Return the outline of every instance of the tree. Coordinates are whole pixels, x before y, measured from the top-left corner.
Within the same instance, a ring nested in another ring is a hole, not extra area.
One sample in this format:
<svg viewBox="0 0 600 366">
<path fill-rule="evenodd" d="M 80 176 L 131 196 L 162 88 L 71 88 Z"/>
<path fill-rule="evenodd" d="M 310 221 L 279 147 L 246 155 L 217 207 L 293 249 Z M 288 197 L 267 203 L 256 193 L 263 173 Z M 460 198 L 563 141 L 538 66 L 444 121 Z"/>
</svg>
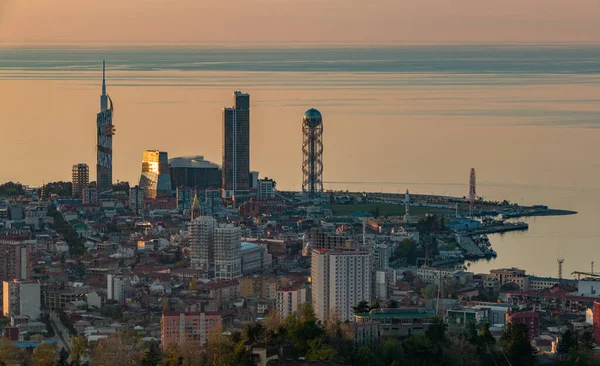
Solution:
<svg viewBox="0 0 600 366">
<path fill-rule="evenodd" d="M 588 330 L 587 330 L 582 333 L 582 334 L 579 340 L 579 347 L 584 350 L 592 350 L 596 347 L 595 346 L 594 336 L 592 332 Z"/>
<path fill-rule="evenodd" d="M 500 341 L 502 347 L 512 364 L 524 366 L 535 364 L 535 359 L 526 324 L 507 323 L 503 334 Z"/>
<path fill-rule="evenodd" d="M 69 359 L 69 353 L 65 348 L 61 348 L 59 355 L 58 366 L 69 366 L 68 357 Z"/>
<path fill-rule="evenodd" d="M 438 344 L 446 342 L 446 331 L 448 327 L 446 323 L 437 315 L 433 317 L 433 318 L 431 323 L 425 332 L 426 337 L 430 340 L 435 344 Z"/>
<path fill-rule="evenodd" d="M 13 342 L 6 338 L 0 338 L 0 364 L 4 363 L 8 363 L 10 361 L 24 361 L 24 356 L 17 346 L 13 344 Z"/>
<path fill-rule="evenodd" d="M 141 345 L 133 329 L 128 327 L 117 329 L 117 331 L 114 335 L 99 342 L 92 354 L 92 364 L 100 366 L 109 366 L 113 365 L 128 366 L 135 366 L 139 365 L 142 356 Z"/>
<path fill-rule="evenodd" d="M 141 366 L 156 366 L 160 364 L 162 360 L 162 353 L 160 347 L 156 341 L 152 341 L 149 346 L 141 362 Z"/>
<path fill-rule="evenodd" d="M 396 300 L 391 299 L 386 303 L 386 307 L 389 308 L 398 308 L 398 301 Z"/>
<path fill-rule="evenodd" d="M 400 341 L 392 338 L 387 340 L 384 344 L 381 354 L 382 354 L 382 359 L 385 365 L 390 365 L 394 362 L 400 360 L 402 357 L 402 347 Z"/>
<path fill-rule="evenodd" d="M 71 360 L 71 366 L 82 366 L 84 358 L 87 352 L 87 343 L 85 339 L 80 334 L 76 337 L 71 335 L 71 352 L 70 356 Z"/>
<path fill-rule="evenodd" d="M 309 361 L 334 361 L 337 357 L 337 353 L 335 349 L 326 343 L 322 337 L 319 337 L 308 341 L 309 348 L 305 358 Z"/>
<path fill-rule="evenodd" d="M 355 314 L 368 313 L 370 310 L 369 303 L 366 301 L 360 301 L 357 305 L 353 307 L 353 311 Z"/>
<path fill-rule="evenodd" d="M 352 358 L 352 365 L 371 366 L 379 366 L 380 363 L 378 355 L 373 352 L 369 347 L 362 346 L 355 352 Z"/>
<path fill-rule="evenodd" d="M 41 343 L 34 349 L 33 354 L 33 366 L 53 366 L 57 365 L 57 346 L 53 344 Z"/>
<path fill-rule="evenodd" d="M 558 352 L 562 354 L 568 354 L 570 350 L 578 348 L 579 344 L 579 340 L 577 334 L 570 329 L 567 329 L 561 336 L 558 348 Z"/>
</svg>

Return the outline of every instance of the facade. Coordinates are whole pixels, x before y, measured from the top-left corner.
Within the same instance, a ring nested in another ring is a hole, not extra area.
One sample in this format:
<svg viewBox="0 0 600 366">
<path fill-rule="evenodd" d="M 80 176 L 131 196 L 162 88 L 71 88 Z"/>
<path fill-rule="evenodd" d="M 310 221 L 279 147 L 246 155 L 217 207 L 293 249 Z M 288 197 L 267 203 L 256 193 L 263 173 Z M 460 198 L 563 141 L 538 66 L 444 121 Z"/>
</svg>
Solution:
<svg viewBox="0 0 600 366">
<path fill-rule="evenodd" d="M 323 152 L 323 126 L 321 113 L 315 109 L 310 109 L 304 113 L 302 128 L 303 136 L 302 150 L 303 156 L 302 171 L 303 177 L 302 188 L 303 192 L 312 195 L 323 192 L 323 162 L 322 158 Z"/>
<path fill-rule="evenodd" d="M 380 335 L 384 338 L 391 337 L 405 337 L 411 334 L 415 334 L 424 332 L 432 322 L 435 312 L 417 308 L 403 308 L 391 309 L 386 308 L 371 310 L 369 313 L 355 314 L 355 319 L 358 324 L 375 322 L 381 325 Z"/>
<path fill-rule="evenodd" d="M 593 327 L 594 337 L 596 344 L 600 344 L 600 301 L 595 301 L 593 304 Z"/>
<path fill-rule="evenodd" d="M 266 268 L 270 266 L 271 262 L 271 256 L 266 249 L 257 244 L 251 243 L 241 242 L 241 267 L 242 275 L 246 275 L 256 273 L 262 273 Z"/>
<path fill-rule="evenodd" d="M 98 189 L 95 187 L 84 187 L 82 193 L 82 203 L 87 204 L 94 204 L 98 203 Z"/>
<path fill-rule="evenodd" d="M 107 300 L 114 300 L 118 302 L 122 302 L 125 301 L 127 287 L 129 286 L 129 282 L 127 279 L 110 274 L 107 274 Z"/>
<path fill-rule="evenodd" d="M 213 267 L 214 263 L 213 244 L 214 229 L 217 224 L 216 219 L 209 216 L 201 216 L 191 221 L 188 225 L 189 237 L 189 241 L 191 249 L 191 267 L 195 269 L 199 269 L 204 271 L 209 274 L 215 272 Z"/>
<path fill-rule="evenodd" d="M 490 270 L 490 274 L 489 277 L 497 278 L 500 286 L 510 283 L 515 283 L 519 286 L 522 291 L 529 289 L 529 278 L 526 274 L 526 271 L 521 269 L 516 268 L 506 268 L 496 269 Z"/>
<path fill-rule="evenodd" d="M 525 324 L 527 327 L 530 338 L 534 338 L 539 337 L 539 313 L 536 311 L 530 311 L 528 312 L 520 312 L 509 314 L 511 313 L 506 313 L 506 323 Z"/>
<path fill-rule="evenodd" d="M 214 237 L 214 259 L 215 279 L 233 279 L 241 276 L 241 229 L 231 224 L 222 224 L 215 228 Z"/>
<path fill-rule="evenodd" d="M 279 282 L 277 278 L 256 276 L 249 276 L 247 277 L 243 277 L 239 279 L 240 296 L 243 298 L 252 298 L 269 299 L 271 300 L 276 299 L 279 286 Z"/>
<path fill-rule="evenodd" d="M 313 249 L 311 262 L 312 299 L 316 317 L 323 322 L 331 314 L 344 321 L 352 318 L 353 314 L 352 307 L 362 301 L 371 301 L 371 259 L 368 252 L 355 250 L 341 251 L 333 251 L 326 249 Z"/>
<path fill-rule="evenodd" d="M 250 144 L 250 95 L 237 91 L 233 93 L 234 99 L 234 106 L 230 108 L 223 108 L 223 141 L 222 164 L 222 181 L 223 197 L 229 199 L 237 195 L 247 195 L 250 188 L 249 182 Z"/>
<path fill-rule="evenodd" d="M 89 168 L 87 164 L 82 163 L 78 164 L 72 166 L 72 197 L 81 197 L 83 188 L 88 186 L 89 182 Z"/>
<path fill-rule="evenodd" d="M 98 192 L 101 194 L 112 190 L 112 167 L 113 163 L 112 154 L 112 142 L 115 131 L 113 123 L 113 105 L 112 101 L 106 92 L 105 71 L 105 62 L 103 62 L 102 94 L 100 98 L 100 113 L 97 114 L 97 177 L 96 179 Z M 110 107 L 107 105 L 110 100 Z"/>
<path fill-rule="evenodd" d="M 171 182 L 168 163 L 168 156 L 167 152 L 155 150 L 145 150 L 143 154 L 142 169 L 139 185 L 145 192 L 145 198 L 154 199 L 166 197 L 170 197 L 172 195 L 171 186 Z"/>
<path fill-rule="evenodd" d="M 347 322 L 340 324 L 341 334 L 345 340 L 351 342 L 354 346 L 359 347 L 365 346 L 370 347 L 377 347 L 381 342 L 381 323 L 374 321 L 365 321 L 361 322 Z"/>
<path fill-rule="evenodd" d="M 175 190 L 179 187 L 193 187 L 199 190 L 204 190 L 210 188 L 220 188 L 222 184 L 222 176 L 221 169 L 217 164 L 204 160 L 204 156 L 186 156 L 182 157 L 176 157 L 168 160 L 171 183 L 171 190 Z"/>
<path fill-rule="evenodd" d="M 39 281 L 28 281 L 12 280 L 12 281 L 3 281 L 3 314 L 5 317 L 22 316 L 28 316 L 31 320 L 35 320 L 39 318 L 41 313 L 41 290 Z"/>
<path fill-rule="evenodd" d="M 129 206 L 131 211 L 138 215 L 142 215 L 144 211 L 144 198 L 145 192 L 140 186 L 130 187 L 129 196 Z"/>
<path fill-rule="evenodd" d="M 171 346 L 182 345 L 187 343 L 191 343 L 200 346 L 204 345 L 207 341 L 209 334 L 213 332 L 220 332 L 221 324 L 221 315 L 217 313 L 189 312 L 163 312 L 161 320 L 161 347 L 166 350 Z"/>
<path fill-rule="evenodd" d="M 191 264 L 193 268 L 202 270 L 206 272 L 209 278 L 220 279 L 233 279 L 241 276 L 242 265 L 241 256 L 241 229 L 231 224 L 224 224 L 218 225 L 216 219 L 209 216 L 200 216 L 190 222 L 188 226 L 190 245 L 192 252 Z"/>
<path fill-rule="evenodd" d="M 294 312 L 298 311 L 301 305 L 306 302 L 306 288 L 302 287 L 282 287 L 277 291 L 276 306 L 277 312 L 281 319 L 285 319 Z"/>
<path fill-rule="evenodd" d="M 261 199 L 271 199 L 275 198 L 275 184 L 274 180 L 267 178 L 259 180 L 258 181 L 258 197 Z"/>
<path fill-rule="evenodd" d="M 322 228 L 312 228 L 310 232 L 310 247 L 313 249 L 350 249 L 354 247 L 354 242 L 351 236 L 345 232 L 339 233 L 333 230 L 326 229 Z"/>
<path fill-rule="evenodd" d="M 5 281 L 10 281 L 14 279 L 23 280 L 29 278 L 29 273 L 30 247 L 27 243 L 28 237 L 16 235 L 0 235 L 0 280 Z"/>
</svg>

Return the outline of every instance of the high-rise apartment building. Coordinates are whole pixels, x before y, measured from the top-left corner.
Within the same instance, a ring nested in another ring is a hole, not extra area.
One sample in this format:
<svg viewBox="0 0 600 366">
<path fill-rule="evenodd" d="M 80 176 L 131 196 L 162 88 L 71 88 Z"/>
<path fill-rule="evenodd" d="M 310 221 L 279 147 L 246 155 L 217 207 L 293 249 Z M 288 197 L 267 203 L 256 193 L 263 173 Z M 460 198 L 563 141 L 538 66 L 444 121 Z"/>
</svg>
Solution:
<svg viewBox="0 0 600 366">
<path fill-rule="evenodd" d="M 336 230 L 324 228 L 312 228 L 310 232 L 310 248 L 315 249 L 350 249 L 354 248 L 354 241 L 351 235 L 345 232 L 337 232 Z"/>
<path fill-rule="evenodd" d="M 221 315 L 217 313 L 191 312 L 184 313 L 182 312 L 163 312 L 161 320 L 161 347 L 166 350 L 171 346 L 189 344 L 200 346 L 204 345 L 207 341 L 209 333 L 216 332 L 220 335 L 221 323 Z"/>
<path fill-rule="evenodd" d="M 126 296 L 126 292 L 130 284 L 129 280 L 123 277 L 117 276 L 108 273 L 107 278 L 107 299 L 116 301 L 121 302 L 125 301 Z"/>
<path fill-rule="evenodd" d="M 258 181 L 258 197 L 262 199 L 270 199 L 275 198 L 275 181 L 272 179 L 267 178 L 259 180 Z"/>
<path fill-rule="evenodd" d="M 217 220 L 209 216 L 201 216 L 191 221 L 188 226 L 191 251 L 191 267 L 207 271 L 207 278 L 222 279 L 232 279 L 241 276 L 241 229 L 231 224 L 217 224 Z"/>
<path fill-rule="evenodd" d="M 26 242 L 30 239 L 26 236 L 8 234 L 4 235 L 0 235 L 0 281 L 9 281 L 15 279 L 24 280 L 29 278 L 29 269 L 30 245 Z"/>
<path fill-rule="evenodd" d="M 213 217 L 207 216 L 201 216 L 191 221 L 188 225 L 189 235 L 189 241 L 191 249 L 191 268 L 200 269 L 206 272 L 208 276 L 215 271 L 210 265 L 214 265 L 213 248 L 213 243 L 214 229 L 218 222 Z"/>
<path fill-rule="evenodd" d="M 281 319 L 285 319 L 294 312 L 300 310 L 301 305 L 306 302 L 306 288 L 298 286 L 296 287 L 282 287 L 277 291 L 276 306 L 277 312 Z"/>
<path fill-rule="evenodd" d="M 102 94 L 100 98 L 100 113 L 97 114 L 97 176 L 96 181 L 99 194 L 112 190 L 112 142 L 115 131 L 112 121 L 113 115 L 113 104 L 111 99 L 106 92 L 105 71 L 105 63 L 103 60 L 102 90 Z M 110 101 L 110 107 L 107 105 Z"/>
<path fill-rule="evenodd" d="M 82 194 L 82 202 L 85 204 L 94 204 L 98 203 L 98 190 L 96 187 L 92 187 L 86 186 L 88 187 L 83 187 Z"/>
<path fill-rule="evenodd" d="M 27 316 L 32 320 L 36 320 L 40 317 L 41 311 L 41 289 L 39 281 L 22 281 L 14 279 L 16 280 L 3 282 L 3 314 L 5 317 L 20 316 Z"/>
<path fill-rule="evenodd" d="M 144 189 L 145 194 L 145 198 L 154 199 L 164 197 L 170 197 L 172 193 L 171 188 L 171 181 L 170 177 L 167 152 L 164 152 L 156 150 L 147 150 L 143 152 L 142 171 L 139 186 Z"/>
<path fill-rule="evenodd" d="M 131 211 L 138 215 L 142 215 L 144 210 L 144 200 L 145 192 L 140 186 L 130 187 L 129 196 L 129 206 Z"/>
<path fill-rule="evenodd" d="M 222 168 L 222 181 L 223 197 L 228 199 L 233 197 L 237 194 L 242 196 L 248 194 L 249 188 L 250 139 L 250 95 L 237 91 L 233 93 L 234 99 L 234 106 L 230 108 L 223 108 L 223 137 Z"/>
<path fill-rule="evenodd" d="M 312 299 L 314 312 L 319 320 L 324 321 L 331 315 L 339 318 L 343 321 L 352 319 L 353 313 L 352 307 L 362 301 L 371 301 L 371 271 L 370 256 L 368 252 L 355 250 L 343 251 L 334 251 L 326 249 L 313 249 L 311 260 Z"/>
<path fill-rule="evenodd" d="M 72 197 L 81 197 L 83 188 L 88 186 L 89 182 L 89 168 L 87 164 L 82 163 L 78 164 L 72 166 Z"/>
</svg>

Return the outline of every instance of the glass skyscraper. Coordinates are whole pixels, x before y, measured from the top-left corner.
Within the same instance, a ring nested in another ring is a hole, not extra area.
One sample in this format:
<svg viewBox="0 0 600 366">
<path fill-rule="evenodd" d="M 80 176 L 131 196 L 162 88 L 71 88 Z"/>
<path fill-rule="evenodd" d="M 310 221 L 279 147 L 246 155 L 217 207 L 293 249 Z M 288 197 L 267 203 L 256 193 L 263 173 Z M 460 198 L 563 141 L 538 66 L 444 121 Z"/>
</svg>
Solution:
<svg viewBox="0 0 600 366">
<path fill-rule="evenodd" d="M 249 133 L 250 111 L 250 95 L 239 91 L 233 93 L 234 99 L 234 107 L 223 109 L 223 128 L 222 179 L 223 197 L 230 198 L 236 195 L 244 195 L 248 193 L 249 189 L 250 134 Z"/>
<path fill-rule="evenodd" d="M 169 197 L 172 195 L 170 174 L 169 175 L 168 156 L 167 152 L 164 152 L 156 150 L 147 150 L 143 152 L 142 171 L 139 186 L 145 191 L 145 198 L 152 199 L 165 197 Z"/>
<path fill-rule="evenodd" d="M 100 101 L 101 106 L 100 111 L 97 115 L 97 177 L 96 181 L 99 194 L 112 190 L 112 142 L 115 131 L 112 121 L 113 113 L 113 105 L 112 101 L 106 92 L 105 71 L 105 64 L 103 60 L 102 94 Z M 110 107 L 107 106 L 110 100 Z"/>
</svg>

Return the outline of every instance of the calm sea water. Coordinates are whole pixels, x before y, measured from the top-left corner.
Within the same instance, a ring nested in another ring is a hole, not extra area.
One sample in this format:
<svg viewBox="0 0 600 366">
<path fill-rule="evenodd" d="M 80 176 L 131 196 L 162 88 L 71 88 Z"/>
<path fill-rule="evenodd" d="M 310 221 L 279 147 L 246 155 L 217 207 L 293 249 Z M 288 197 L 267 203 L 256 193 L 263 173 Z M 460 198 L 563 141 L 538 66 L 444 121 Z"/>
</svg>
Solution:
<svg viewBox="0 0 600 366">
<path fill-rule="evenodd" d="M 218 47 L 118 47 L 112 48 L 50 47 L 0 48 L 0 106 L 1 110 L 0 181 L 17 180 L 32 184 L 70 178 L 70 165 L 86 161 L 95 175 L 95 116 L 99 108 L 101 60 L 107 60 L 108 90 L 115 104 L 114 178 L 134 182 L 138 180 L 143 149 L 163 149 L 171 156 L 204 155 L 209 161 L 221 162 L 221 107 L 231 105 L 234 89 L 252 94 L 251 135 L 251 168 L 277 180 L 281 189 L 300 189 L 301 179 L 301 123 L 304 110 L 317 107 L 324 116 L 324 157 L 326 188 L 388 191 L 467 195 L 470 167 L 477 170 L 479 195 L 492 199 L 505 199 L 524 204 L 541 204 L 578 211 L 576 216 L 531 218 L 529 232 L 490 236 L 499 258 L 491 262 L 477 262 L 470 267 L 476 272 L 502 266 L 518 266 L 538 275 L 557 275 L 556 257 L 565 257 L 564 274 L 576 270 L 589 271 L 592 260 L 599 255 L 600 224 L 600 47 L 590 46 L 462 46 L 234 48 Z"/>
</svg>

